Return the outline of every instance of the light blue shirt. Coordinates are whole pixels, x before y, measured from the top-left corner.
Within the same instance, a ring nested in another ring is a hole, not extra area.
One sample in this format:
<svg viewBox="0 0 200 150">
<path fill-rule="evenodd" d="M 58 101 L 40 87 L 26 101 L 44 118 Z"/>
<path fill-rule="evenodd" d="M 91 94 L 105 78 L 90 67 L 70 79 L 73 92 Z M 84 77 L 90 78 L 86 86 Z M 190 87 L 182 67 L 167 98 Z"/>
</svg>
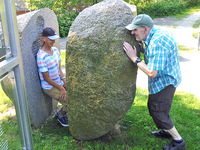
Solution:
<svg viewBox="0 0 200 150">
<path fill-rule="evenodd" d="M 60 60 L 61 62 L 61 57 L 59 52 L 57 48 L 56 47 L 52 47 L 53 54 L 51 55 L 41 49 L 40 48 L 37 54 L 37 63 L 39 75 L 41 83 L 42 88 L 48 90 L 54 87 L 48 83 L 48 82 L 44 80 L 44 78 L 42 74 L 42 72 L 48 72 L 50 78 L 58 84 L 63 86 L 63 82 L 60 77 L 59 66 Z"/>
<path fill-rule="evenodd" d="M 144 59 L 147 66 L 150 70 L 157 70 L 158 72 L 156 77 L 152 78 L 148 77 L 148 84 L 149 94 L 156 94 L 167 86 L 171 84 L 172 85 L 176 88 L 180 83 L 181 81 L 181 75 L 179 62 L 179 58 L 177 45 L 173 37 L 166 31 L 153 27 L 144 42 L 145 44 L 145 48 Z"/>
</svg>

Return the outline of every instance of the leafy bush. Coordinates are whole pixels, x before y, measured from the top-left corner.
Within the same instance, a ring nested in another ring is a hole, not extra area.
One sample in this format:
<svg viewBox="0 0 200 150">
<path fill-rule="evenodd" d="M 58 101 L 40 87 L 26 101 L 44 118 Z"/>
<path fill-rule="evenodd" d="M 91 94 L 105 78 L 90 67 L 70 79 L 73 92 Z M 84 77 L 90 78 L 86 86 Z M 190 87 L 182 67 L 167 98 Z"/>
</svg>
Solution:
<svg viewBox="0 0 200 150">
<path fill-rule="evenodd" d="M 57 15 L 58 22 L 59 24 L 59 28 L 60 36 L 62 37 L 66 37 L 69 31 L 71 25 L 74 20 L 78 14 L 78 12 L 71 13 L 68 11 L 64 11 L 66 12 L 62 12 L 62 14 Z"/>
<path fill-rule="evenodd" d="M 164 0 L 160 0 L 156 3 L 148 3 L 148 5 L 147 6 L 142 8 L 142 7 L 138 10 L 139 12 L 137 13 L 145 13 L 151 15 L 153 17 L 159 17 L 171 15 L 178 13 L 179 13 L 185 8 L 183 4 L 178 1 L 173 1 L 167 0 L 169 1 Z"/>
<path fill-rule="evenodd" d="M 124 0 L 127 2 L 131 4 L 133 4 L 137 6 L 137 13 L 139 14 L 144 13 L 148 14 L 153 17 L 157 17 L 168 16 L 173 15 L 179 13 L 183 11 L 187 8 L 189 8 L 193 6 L 199 5 L 200 4 L 200 0 Z"/>
<path fill-rule="evenodd" d="M 71 12 L 69 11 L 69 7 L 77 7 L 78 9 L 78 5 L 81 1 L 84 6 L 85 1 L 86 3 L 87 1 L 88 5 L 92 5 L 98 2 L 103 1 L 101 0 L 31 0 L 30 4 L 30 0 L 26 0 L 26 1 L 31 9 L 32 10 L 43 8 L 47 7 L 54 11 L 57 16 L 59 25 L 60 36 L 63 37 L 67 36 L 70 27 L 72 23 L 80 11 L 77 9 L 75 9 Z M 187 8 L 195 6 L 199 4 L 200 4 L 200 0 L 124 0 L 129 3 L 136 5 L 138 14 L 144 13 L 149 14 L 152 18 L 156 17 L 169 16 L 174 14 L 179 13 Z"/>
<path fill-rule="evenodd" d="M 184 4 L 186 7 L 190 7 L 195 6 L 200 3 L 200 0 L 182 0 Z"/>
<path fill-rule="evenodd" d="M 63 37 L 67 36 L 70 27 L 72 23 L 78 14 L 80 10 L 78 5 L 81 1 L 82 3 L 84 8 L 85 1 L 86 3 L 87 1 L 88 5 L 92 5 L 97 2 L 99 2 L 100 1 L 88 0 L 51 0 L 31 0 L 31 2 L 30 4 L 30 0 L 26 0 L 27 4 L 28 4 L 30 9 L 32 10 L 36 10 L 42 8 L 48 8 L 54 11 L 56 15 L 58 20 L 60 36 Z M 71 7 L 75 8 L 71 11 L 73 12 L 69 11 L 70 6 Z"/>
</svg>

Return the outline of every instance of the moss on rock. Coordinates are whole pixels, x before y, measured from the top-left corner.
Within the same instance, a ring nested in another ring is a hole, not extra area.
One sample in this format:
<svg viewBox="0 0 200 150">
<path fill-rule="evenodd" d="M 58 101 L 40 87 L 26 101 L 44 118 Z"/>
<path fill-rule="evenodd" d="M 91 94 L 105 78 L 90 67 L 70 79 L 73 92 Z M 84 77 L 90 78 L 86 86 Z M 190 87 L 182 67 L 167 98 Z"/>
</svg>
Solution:
<svg viewBox="0 0 200 150">
<path fill-rule="evenodd" d="M 122 46 L 123 42 L 126 41 L 134 45 L 138 46 L 135 40 L 125 28 L 125 26 L 131 22 L 133 18 L 132 12 L 122 0 L 107 0 L 85 9 L 79 14 L 71 26 L 67 39 L 66 70 L 68 97 L 68 109 L 70 128 L 70 132 L 76 139 L 85 140 L 95 139 L 109 132 L 114 126 L 125 114 L 130 108 L 133 102 L 135 96 L 137 67 L 130 61 L 124 52 Z"/>
</svg>

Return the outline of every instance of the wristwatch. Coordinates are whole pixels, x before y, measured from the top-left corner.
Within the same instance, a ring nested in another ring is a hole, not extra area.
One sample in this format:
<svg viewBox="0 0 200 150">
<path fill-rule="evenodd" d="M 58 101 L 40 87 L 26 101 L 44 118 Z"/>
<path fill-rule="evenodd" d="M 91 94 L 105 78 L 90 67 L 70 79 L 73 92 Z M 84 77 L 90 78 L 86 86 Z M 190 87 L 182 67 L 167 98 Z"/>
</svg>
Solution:
<svg viewBox="0 0 200 150">
<path fill-rule="evenodd" d="M 135 63 L 137 66 L 137 62 L 138 63 L 142 61 L 138 56 Z"/>
</svg>

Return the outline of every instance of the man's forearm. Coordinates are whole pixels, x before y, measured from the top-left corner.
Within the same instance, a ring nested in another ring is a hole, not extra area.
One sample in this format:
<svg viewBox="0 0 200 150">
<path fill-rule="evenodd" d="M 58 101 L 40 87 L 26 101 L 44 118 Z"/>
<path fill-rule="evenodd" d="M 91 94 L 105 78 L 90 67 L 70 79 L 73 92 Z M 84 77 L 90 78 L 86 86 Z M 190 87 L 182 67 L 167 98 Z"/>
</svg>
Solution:
<svg viewBox="0 0 200 150">
<path fill-rule="evenodd" d="M 62 90 L 63 87 L 64 89 L 64 87 L 58 84 L 50 78 L 48 72 L 43 72 L 42 74 L 45 81 L 47 82 L 54 87 L 60 90 Z"/>
<path fill-rule="evenodd" d="M 50 78 L 48 77 L 47 77 L 43 79 L 45 79 L 45 81 L 46 81 L 51 85 L 56 88 L 60 90 L 64 87 L 58 84 Z"/>
<path fill-rule="evenodd" d="M 150 70 L 147 66 L 142 60 L 141 62 L 137 63 L 138 68 L 139 68 L 147 75 L 151 78 L 155 78 L 157 74 L 157 70 Z M 135 63 L 136 63 L 137 57 L 133 57 L 133 58 L 130 59 Z"/>
<path fill-rule="evenodd" d="M 145 63 L 141 61 L 142 62 L 137 63 L 138 68 L 139 68 L 146 74 L 151 78 L 155 78 L 157 74 L 157 71 L 155 70 L 150 70 Z"/>
</svg>

